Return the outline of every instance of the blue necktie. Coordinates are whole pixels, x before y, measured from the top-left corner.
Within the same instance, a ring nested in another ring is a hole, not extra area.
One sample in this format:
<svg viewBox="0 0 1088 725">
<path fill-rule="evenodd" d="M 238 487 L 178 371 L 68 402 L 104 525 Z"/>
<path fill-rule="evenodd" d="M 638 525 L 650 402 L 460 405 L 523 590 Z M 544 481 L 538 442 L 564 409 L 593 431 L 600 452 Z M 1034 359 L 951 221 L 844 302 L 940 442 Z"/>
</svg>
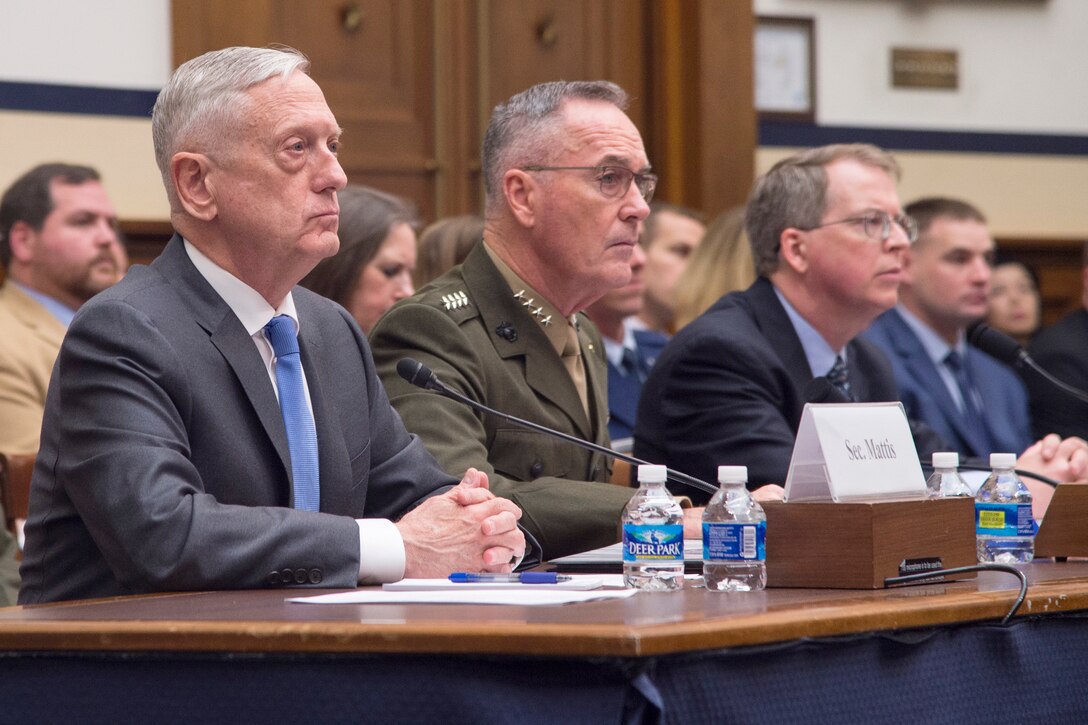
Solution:
<svg viewBox="0 0 1088 725">
<path fill-rule="evenodd" d="M 636 352 L 630 348 L 624 347 L 622 352 L 621 369 L 625 377 L 629 377 L 637 380 L 640 384 L 645 381 L 646 376 L 640 363 Z"/>
<path fill-rule="evenodd" d="M 287 433 L 291 463 L 294 495 L 294 508 L 318 512 L 320 503 L 317 439 L 314 421 L 306 399 L 297 337 L 293 321 L 288 316 L 280 315 L 273 318 L 264 328 L 275 353 L 275 372 L 281 412 Z"/>
<path fill-rule="evenodd" d="M 963 403 L 963 416 L 968 426 L 983 436 L 987 435 L 981 412 L 978 405 L 975 392 L 962 358 L 955 349 L 949 351 L 945 359 L 945 364 L 951 371 L 960 391 Z"/>
</svg>

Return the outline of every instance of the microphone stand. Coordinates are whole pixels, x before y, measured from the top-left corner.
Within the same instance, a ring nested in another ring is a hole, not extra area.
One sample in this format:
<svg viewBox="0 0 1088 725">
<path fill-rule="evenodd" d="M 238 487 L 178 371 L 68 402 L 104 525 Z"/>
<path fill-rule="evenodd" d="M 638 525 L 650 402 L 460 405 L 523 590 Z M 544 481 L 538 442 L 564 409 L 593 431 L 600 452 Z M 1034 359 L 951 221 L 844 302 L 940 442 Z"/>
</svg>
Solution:
<svg viewBox="0 0 1088 725">
<path fill-rule="evenodd" d="M 420 362 L 407 358 L 402 358 L 397 365 L 398 374 L 408 382 L 419 387 L 434 391 L 448 398 L 516 424 L 566 441 L 595 452 L 599 453 L 624 461 L 633 465 L 648 465 L 648 462 L 614 450 L 515 416 L 499 411 L 452 390 L 439 380 L 434 373 Z M 683 473 L 667 469 L 667 479 L 671 481 L 689 486 L 711 495 L 717 493 L 718 487 Z"/>
</svg>

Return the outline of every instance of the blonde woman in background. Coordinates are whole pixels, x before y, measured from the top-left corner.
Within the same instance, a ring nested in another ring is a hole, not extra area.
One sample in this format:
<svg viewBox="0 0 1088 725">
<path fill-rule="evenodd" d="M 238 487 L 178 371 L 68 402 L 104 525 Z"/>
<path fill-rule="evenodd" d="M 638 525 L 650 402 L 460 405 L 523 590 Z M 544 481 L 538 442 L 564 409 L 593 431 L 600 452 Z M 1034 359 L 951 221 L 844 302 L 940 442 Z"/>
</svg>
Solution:
<svg viewBox="0 0 1088 725">
<path fill-rule="evenodd" d="M 414 276 L 415 287 L 419 288 L 440 276 L 462 262 L 471 250 L 483 237 L 483 218 L 474 214 L 467 214 L 440 219 L 424 229 L 419 238 L 417 254 L 417 264 Z"/>
<path fill-rule="evenodd" d="M 744 229 L 744 207 L 726 210 L 711 222 L 703 239 L 692 255 L 686 268 L 680 277 L 676 289 L 676 328 L 681 328 L 700 315 L 722 296 L 730 292 L 747 289 L 755 280 L 754 264 L 750 245 Z"/>
</svg>

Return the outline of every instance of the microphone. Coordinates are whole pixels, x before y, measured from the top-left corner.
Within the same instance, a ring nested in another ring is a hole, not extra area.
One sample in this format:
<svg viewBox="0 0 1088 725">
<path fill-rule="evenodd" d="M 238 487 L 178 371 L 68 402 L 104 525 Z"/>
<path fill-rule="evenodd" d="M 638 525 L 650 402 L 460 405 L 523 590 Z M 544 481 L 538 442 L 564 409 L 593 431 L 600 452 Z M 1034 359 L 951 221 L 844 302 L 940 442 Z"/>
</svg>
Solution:
<svg viewBox="0 0 1088 725">
<path fill-rule="evenodd" d="M 807 383 L 802 392 L 804 400 L 808 403 L 834 403 L 838 404 L 851 402 L 841 391 L 823 376 L 815 377 Z"/>
<path fill-rule="evenodd" d="M 451 389 L 441 382 L 432 370 L 419 361 L 409 358 L 403 358 L 398 361 L 396 368 L 399 376 L 411 384 L 421 388 L 434 391 L 448 398 L 516 424 L 563 440 L 595 452 L 636 465 L 648 465 L 648 462 L 539 424 L 507 414 L 489 407 Z M 681 483 L 712 495 L 718 492 L 718 487 L 683 473 L 667 469 L 667 479 L 677 483 Z"/>
<path fill-rule="evenodd" d="M 1083 402 L 1088 402 L 1088 393 L 1059 380 L 1036 363 L 1027 352 L 1014 339 L 982 322 L 978 322 L 967 331 L 967 339 L 973 345 L 1010 366 L 1022 368 L 1027 366 L 1058 389 Z"/>
</svg>

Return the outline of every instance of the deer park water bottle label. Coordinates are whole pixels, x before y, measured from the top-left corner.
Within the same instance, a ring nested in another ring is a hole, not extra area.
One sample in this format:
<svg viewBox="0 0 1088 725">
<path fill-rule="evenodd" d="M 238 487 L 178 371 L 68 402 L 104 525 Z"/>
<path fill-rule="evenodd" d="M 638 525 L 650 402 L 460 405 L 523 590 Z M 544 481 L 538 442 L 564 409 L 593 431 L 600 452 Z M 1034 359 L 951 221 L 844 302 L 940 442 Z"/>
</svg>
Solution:
<svg viewBox="0 0 1088 725">
<path fill-rule="evenodd" d="M 706 522 L 702 524 L 703 538 L 703 561 L 765 561 L 765 522 L 751 523 L 710 523 Z"/>
<path fill-rule="evenodd" d="M 623 524 L 623 562 L 646 561 L 669 562 L 684 562 L 683 546 L 683 524 L 655 525 L 646 525 Z"/>
<path fill-rule="evenodd" d="M 1037 526 L 1032 515 L 1032 507 L 1030 503 L 981 503 L 976 503 L 976 534 L 984 536 L 1011 537 L 1032 537 L 1036 534 Z"/>
</svg>

